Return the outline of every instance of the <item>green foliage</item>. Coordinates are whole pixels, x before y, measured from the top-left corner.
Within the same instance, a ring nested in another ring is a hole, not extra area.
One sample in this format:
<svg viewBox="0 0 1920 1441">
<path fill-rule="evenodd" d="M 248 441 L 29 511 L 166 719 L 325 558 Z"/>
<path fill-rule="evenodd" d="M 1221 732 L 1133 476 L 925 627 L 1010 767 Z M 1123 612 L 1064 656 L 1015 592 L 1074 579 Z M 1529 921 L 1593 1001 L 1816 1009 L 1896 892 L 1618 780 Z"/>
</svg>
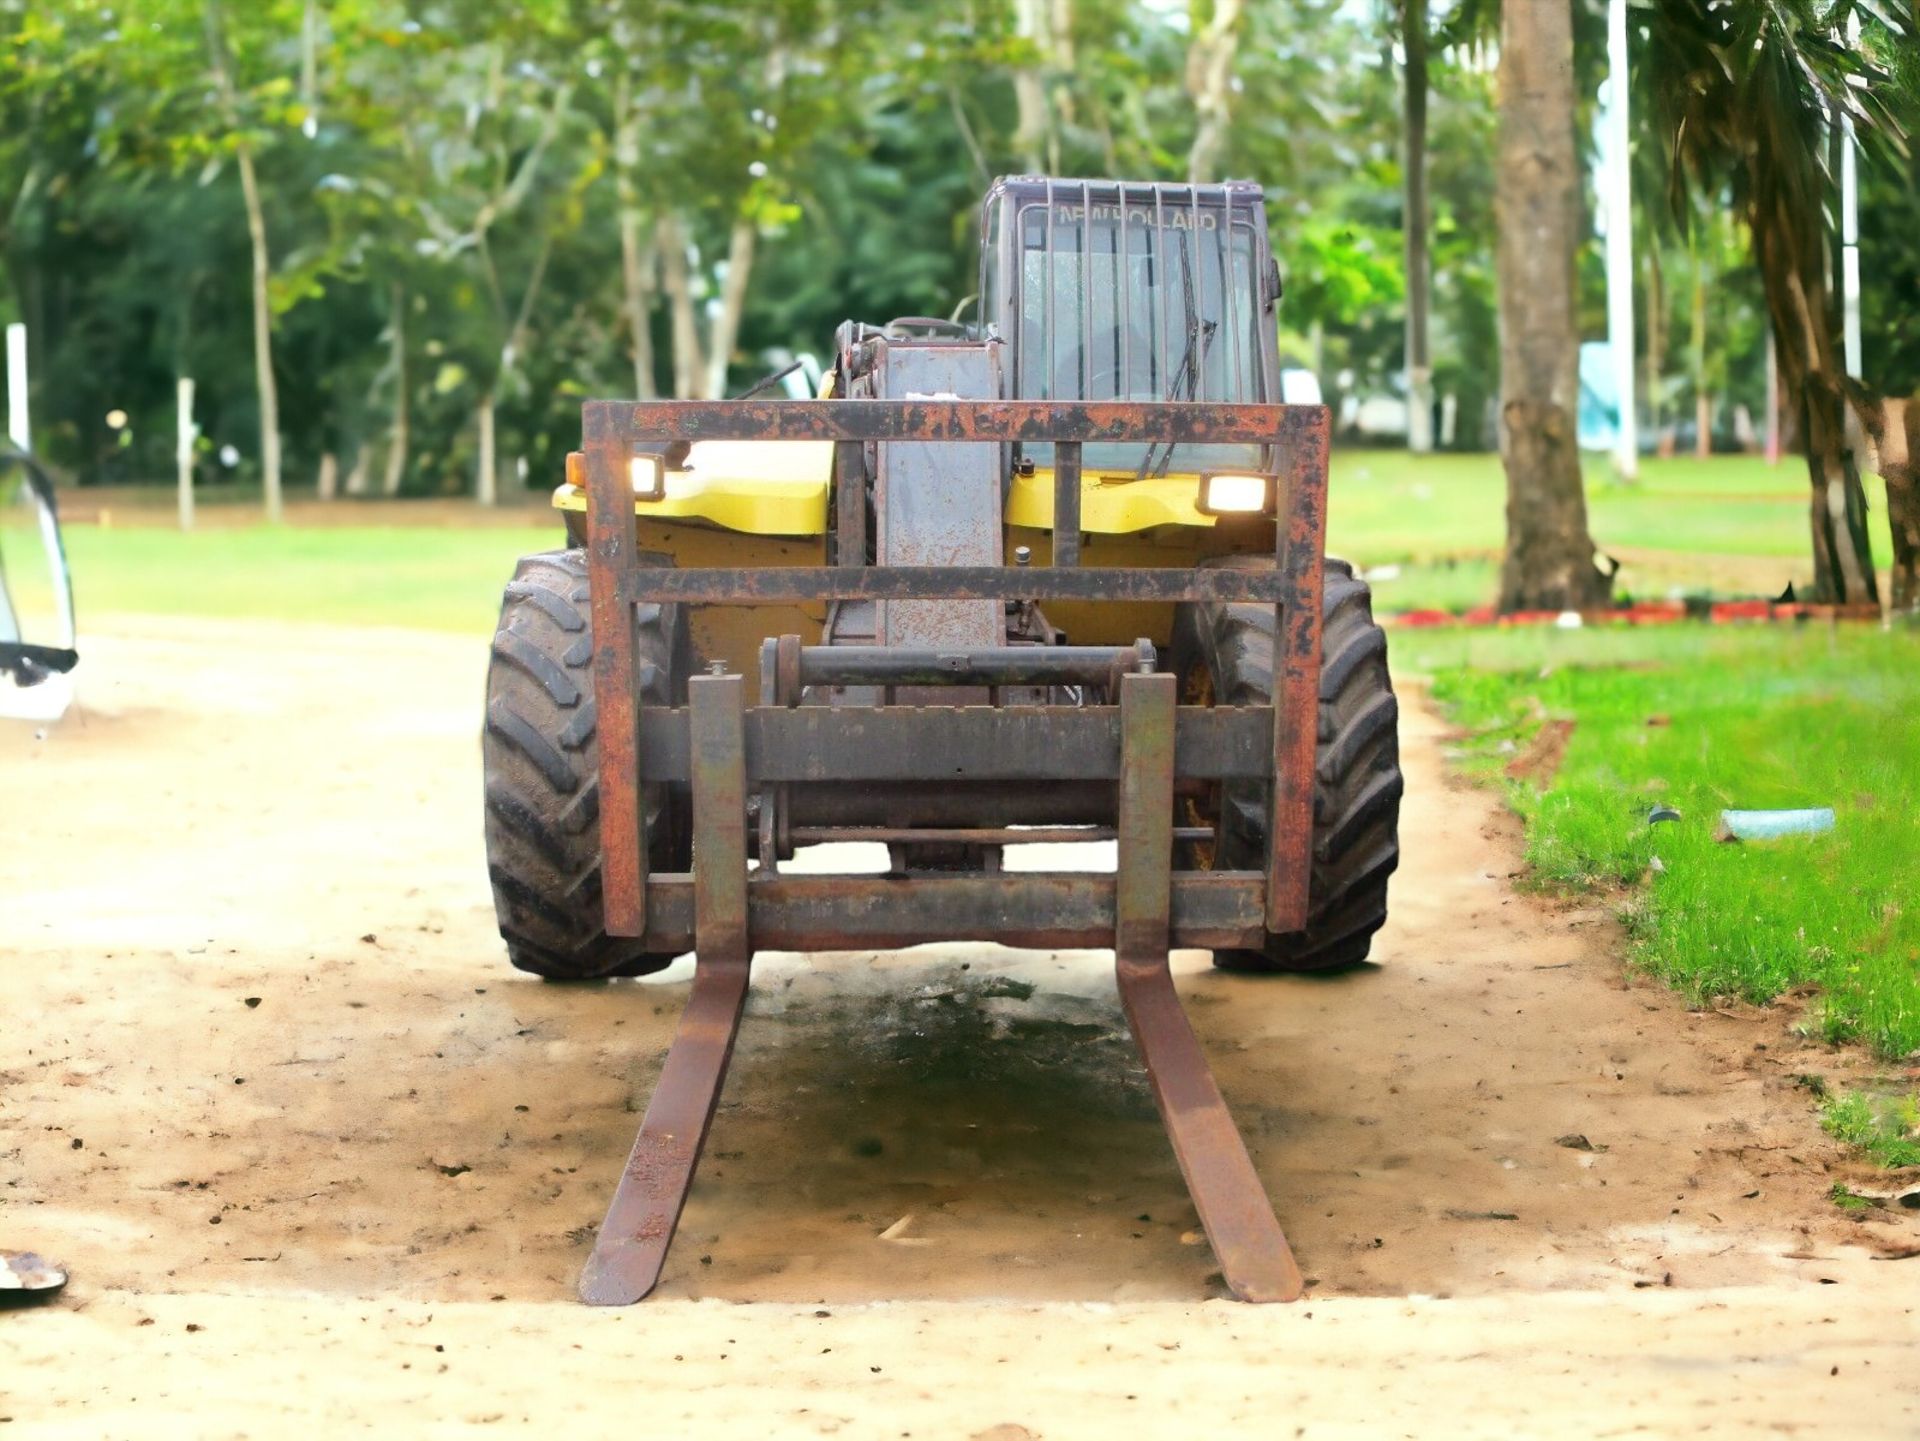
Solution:
<svg viewBox="0 0 1920 1441">
<path fill-rule="evenodd" d="M 1292 294 L 1305 302 L 1308 312 L 1350 329 L 1404 301 L 1405 279 L 1399 231 L 1382 227 L 1344 224 L 1332 219 L 1313 221 L 1294 232 L 1290 264 L 1296 278 Z"/>
<path fill-rule="evenodd" d="M 670 217 L 685 235 L 695 318 L 717 307 L 733 228 L 744 221 L 760 242 L 731 363 L 737 384 L 771 353 L 824 353 L 839 320 L 950 311 L 975 287 L 974 203 L 992 175 L 1019 169 L 1013 77 L 1036 68 L 1049 96 L 1062 172 L 1181 178 L 1195 125 L 1186 79 L 1191 16 L 1145 0 L 1074 0 L 1062 49 L 1017 36 L 1012 0 L 929 7 L 892 0 L 776 0 L 750 7 L 716 0 L 225 0 L 216 7 L 232 95 L 216 84 L 206 0 L 69 0 L 57 6 L 0 5 L 0 310 L 27 320 L 35 337 L 38 438 L 80 480 L 163 480 L 171 475 L 173 378 L 193 375 L 210 456 L 231 444 L 251 477 L 257 451 L 246 229 L 233 160 L 246 147 L 265 196 L 275 354 L 288 465 L 296 485 L 331 452 L 345 471 L 380 474 L 404 398 L 410 433 L 403 488 L 438 495 L 472 484 L 476 406 L 495 397 L 501 455 L 546 478 L 577 439 L 578 397 L 632 391 L 619 216 L 633 214 L 646 254 L 655 385 L 670 388 L 677 341 L 653 236 Z M 1268 184 L 1279 252 L 1297 283 L 1284 320 L 1301 336 L 1323 336 L 1316 361 L 1371 385 L 1399 363 L 1397 81 L 1376 19 L 1336 0 L 1248 8 L 1223 168 Z M 132 415 L 130 446 L 102 428 L 109 409 Z M 1485 355 L 1460 361 L 1462 372 L 1487 373 Z M 202 481 L 235 478 L 210 461 Z"/>
<path fill-rule="evenodd" d="M 1901 1096 L 1875 1097 L 1856 1090 L 1828 1096 L 1821 1105 L 1822 1128 L 1841 1141 L 1860 1149 L 1874 1162 L 1888 1168 L 1920 1167 L 1920 1092 Z"/>
<path fill-rule="evenodd" d="M 1835 1182 L 1830 1189 L 1829 1198 L 1836 1207 L 1849 1214 L 1860 1215 L 1872 1209 L 1875 1203 L 1872 1198 L 1856 1193 L 1843 1182 Z"/>
<path fill-rule="evenodd" d="M 1434 691 L 1468 730 L 1467 750 L 1489 770 L 1526 743 L 1546 718 L 1565 717 L 1577 725 L 1560 770 L 1545 791 L 1516 798 L 1527 823 L 1527 859 L 1543 883 L 1584 888 L 1630 887 L 1626 915 L 1639 964 L 1698 998 L 1730 994 L 1760 1003 L 1808 982 L 1822 989 L 1814 1027 L 1828 1040 L 1860 1039 L 1879 1054 L 1896 1058 L 1920 1048 L 1920 914 L 1911 903 L 1910 857 L 1920 852 L 1920 820 L 1907 800 L 1920 789 L 1920 738 L 1906 721 L 1920 701 L 1910 635 L 1863 629 L 1796 632 L 1769 627 L 1753 630 L 1528 635 L 1476 653 L 1476 669 L 1443 667 Z M 1838 825 L 1828 834 L 1750 846 L 1714 840 L 1720 809 L 1833 805 Z M 1680 810 L 1679 823 L 1648 825 L 1655 804 Z"/>
<path fill-rule="evenodd" d="M 1920 229 L 1920 121 L 1920 43 L 1894 50 L 1902 67 L 1904 84 L 1892 88 L 1896 122 L 1907 139 L 1904 149 L 1878 145 L 1863 155 L 1860 167 L 1860 233 L 1862 273 L 1874 279 L 1862 291 L 1863 361 L 1867 379 L 1890 394 L 1911 393 L 1920 386 L 1920 308 L 1911 301 L 1920 291 L 1920 247 L 1913 242 Z"/>
<path fill-rule="evenodd" d="M 683 234 L 696 320 L 719 308 L 736 226 L 758 241 L 739 331 L 721 365 L 736 386 L 788 353 L 823 357 L 841 319 L 949 313 L 975 288 L 975 201 L 993 175 L 1022 169 L 1015 81 L 1038 78 L 1061 172 L 1183 178 L 1196 128 L 1189 50 L 1210 9 L 1148 0 L 1079 0 L 1040 7 L 1067 19 L 1066 34 L 1045 41 L 1018 34 L 1014 0 L 764 0 L 218 0 L 0 3 L 0 311 L 34 333 L 38 435 L 55 460 L 84 482 L 170 478 L 174 377 L 195 377 L 209 456 L 232 444 L 249 478 L 257 448 L 246 232 L 235 160 L 246 149 L 265 195 L 275 353 L 289 471 L 297 484 L 332 453 L 344 471 L 379 476 L 406 410 L 405 491 L 456 494 L 473 484 L 477 407 L 495 399 L 501 456 L 544 484 L 576 441 L 578 397 L 634 389 L 620 224 L 640 237 L 655 388 L 671 389 L 677 341 L 655 238 L 669 221 Z M 1398 6 L 1334 0 L 1276 0 L 1246 7 L 1232 64 L 1232 115 L 1218 169 L 1263 182 L 1288 291 L 1280 319 L 1289 358 L 1315 367 L 1331 400 L 1397 386 L 1405 335 Z M 1434 383 L 1457 402 L 1459 444 L 1489 445 L 1499 377 L 1491 254 L 1495 103 L 1490 46 L 1499 10 L 1486 0 L 1432 0 L 1429 121 Z M 1720 127 L 1680 155 L 1699 179 L 1704 210 L 1724 210 L 1736 181 L 1719 164 L 1740 112 L 1704 90 L 1697 47 L 1646 56 L 1654 105 L 1636 104 L 1647 203 L 1658 199 L 1678 100 Z M 1912 264 L 1912 172 L 1878 151 L 1868 166 L 1868 260 L 1890 283 L 1867 290 L 1871 332 L 1888 336 L 1887 389 L 1899 389 L 1917 323 L 1896 304 Z M 1743 245 L 1708 254 L 1714 309 L 1709 384 L 1758 408 L 1761 298 Z M 1869 18 L 1865 60 L 1849 63 L 1819 41 L 1813 5 L 1707 6 L 1709 20 L 1776 12 L 1822 82 L 1848 68 L 1913 69 L 1894 32 Z M 1605 68 L 1594 6 L 1581 5 L 1575 55 L 1586 104 Z M 1688 6 L 1636 6 L 1636 46 L 1682 38 Z M 1664 227 L 1669 341 L 1685 335 L 1687 292 L 1671 227 Z M 231 95 L 216 83 L 208 15 L 218 17 Z M 130 446 L 103 430 L 109 409 L 133 416 Z M 1597 330 L 1597 291 L 1589 282 L 1581 312 Z M 1683 346 L 1668 344 L 1667 373 L 1685 373 Z M 1891 84 L 1860 103 L 1894 106 Z M 209 459 L 202 481 L 236 478 Z"/>
<path fill-rule="evenodd" d="M 1841 321 L 1829 257 L 1839 238 L 1831 221 L 1840 139 L 1834 118 L 1844 115 L 1863 146 L 1883 156 L 1902 151 L 1901 109 L 1912 102 L 1910 49 L 1920 42 L 1920 10 L 1887 8 L 1872 0 L 1749 0 L 1729 5 L 1707 0 L 1663 0 L 1637 8 L 1646 25 L 1634 27 L 1636 71 L 1649 100 L 1646 110 L 1660 141 L 1643 159 L 1664 175 L 1669 204 L 1682 226 L 1730 211 L 1745 220 L 1773 325 L 1783 387 L 1793 401 L 1832 407 Z M 1817 445 L 1822 431 L 1839 429 L 1837 409 L 1823 426 L 1812 428 L 1811 409 L 1803 420 Z M 1824 464 L 1838 466 L 1837 437 L 1828 436 Z M 1849 37 L 1849 26 L 1862 28 L 1858 41 Z"/>
</svg>

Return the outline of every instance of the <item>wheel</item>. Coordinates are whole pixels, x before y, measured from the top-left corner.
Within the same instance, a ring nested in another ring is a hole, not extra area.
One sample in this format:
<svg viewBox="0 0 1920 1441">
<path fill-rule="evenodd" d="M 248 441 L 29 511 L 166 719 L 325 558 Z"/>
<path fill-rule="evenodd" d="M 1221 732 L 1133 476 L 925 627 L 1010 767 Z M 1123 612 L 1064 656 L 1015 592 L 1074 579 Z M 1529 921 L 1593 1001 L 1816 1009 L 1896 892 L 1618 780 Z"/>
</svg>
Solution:
<svg viewBox="0 0 1920 1441">
<path fill-rule="evenodd" d="M 646 974 L 666 966 L 674 956 L 644 952 L 634 940 L 607 936 L 603 926 L 596 719 L 586 558 L 577 548 L 522 557 L 504 596 L 489 663 L 483 752 L 486 852 L 499 927 L 513 965 L 551 980 L 575 980 Z M 643 702 L 673 705 L 684 690 L 688 647 L 683 617 L 675 606 L 636 606 Z M 678 798 L 661 785 L 644 789 L 645 835 L 652 866 L 684 870 L 687 831 Z"/>
<path fill-rule="evenodd" d="M 1371 936 L 1386 920 L 1389 877 L 1398 865 L 1397 819 L 1404 786 L 1398 755 L 1397 706 L 1388 671 L 1386 636 L 1372 617 L 1369 588 L 1345 561 L 1326 560 L 1309 923 L 1302 932 L 1268 934 L 1263 949 L 1215 952 L 1215 964 L 1234 971 L 1319 971 L 1357 963 L 1367 958 Z M 1273 692 L 1273 608 L 1235 604 L 1182 606 L 1176 625 L 1175 660 L 1187 704 L 1271 705 Z M 1254 782 L 1220 784 L 1207 801 L 1188 801 L 1187 824 L 1215 826 L 1214 841 L 1190 847 L 1187 858 L 1200 869 L 1264 869 L 1271 785 Z M 1273 565 L 1270 559 L 1237 557 L 1221 563 Z"/>
</svg>

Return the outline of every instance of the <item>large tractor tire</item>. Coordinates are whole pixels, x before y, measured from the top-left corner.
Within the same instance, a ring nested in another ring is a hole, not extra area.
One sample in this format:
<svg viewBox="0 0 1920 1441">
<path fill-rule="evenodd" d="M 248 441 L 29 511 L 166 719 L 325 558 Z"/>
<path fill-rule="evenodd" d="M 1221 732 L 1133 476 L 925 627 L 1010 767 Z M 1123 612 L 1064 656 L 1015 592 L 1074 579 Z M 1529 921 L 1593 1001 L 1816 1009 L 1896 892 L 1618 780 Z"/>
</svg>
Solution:
<svg viewBox="0 0 1920 1441">
<path fill-rule="evenodd" d="M 1372 617 L 1369 588 L 1345 561 L 1326 561 L 1309 922 L 1304 932 L 1269 933 L 1263 949 L 1215 952 L 1215 964 L 1231 971 L 1289 972 L 1329 970 L 1366 960 L 1372 935 L 1386 921 L 1388 880 L 1398 863 L 1397 819 L 1404 786 L 1398 754 L 1398 709 L 1388 673 L 1386 635 Z M 1270 606 L 1233 604 L 1181 607 L 1174 654 L 1186 702 L 1268 706 L 1273 697 L 1274 613 Z M 1226 783 L 1217 788 L 1210 803 L 1193 807 L 1188 823 L 1215 825 L 1214 842 L 1191 849 L 1188 857 L 1203 869 L 1264 869 L 1272 787 L 1259 783 Z M 1235 557 L 1229 564 L 1272 564 L 1271 559 Z"/>
<path fill-rule="evenodd" d="M 522 557 L 504 597 L 489 664 L 483 747 L 486 851 L 499 927 L 513 966 L 555 981 L 643 975 L 668 965 L 675 957 L 645 952 L 635 940 L 607 936 L 603 924 L 596 709 L 592 673 L 593 642 L 585 555 L 575 548 Z M 683 617 L 675 606 L 638 606 L 636 610 L 643 704 L 674 705 L 684 692 L 688 650 Z M 644 788 L 645 838 L 654 868 L 683 870 L 687 836 L 682 798 L 656 785 Z"/>
</svg>

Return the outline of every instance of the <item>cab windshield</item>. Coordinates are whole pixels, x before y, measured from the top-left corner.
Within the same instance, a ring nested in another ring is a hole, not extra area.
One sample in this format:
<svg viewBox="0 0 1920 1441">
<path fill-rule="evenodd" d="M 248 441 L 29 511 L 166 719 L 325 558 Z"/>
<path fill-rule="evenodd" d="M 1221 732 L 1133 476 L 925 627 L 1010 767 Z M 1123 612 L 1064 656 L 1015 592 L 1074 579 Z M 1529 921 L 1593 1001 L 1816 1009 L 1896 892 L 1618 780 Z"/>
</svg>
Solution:
<svg viewBox="0 0 1920 1441">
<path fill-rule="evenodd" d="M 1267 398 L 1252 225 L 1216 206 L 1090 201 L 1082 204 L 1026 205 L 1019 210 L 1017 251 L 1019 295 L 1015 386 L 1021 399 L 1256 402 Z M 1188 445 L 1177 447 L 1106 443 L 1086 446 L 1082 464 L 1090 470 L 1138 471 L 1144 463 L 1149 474 L 1258 464 L 1260 447 L 1247 445 Z M 1022 452 L 1039 464 L 1051 464 L 1051 446 L 1026 446 Z"/>
</svg>

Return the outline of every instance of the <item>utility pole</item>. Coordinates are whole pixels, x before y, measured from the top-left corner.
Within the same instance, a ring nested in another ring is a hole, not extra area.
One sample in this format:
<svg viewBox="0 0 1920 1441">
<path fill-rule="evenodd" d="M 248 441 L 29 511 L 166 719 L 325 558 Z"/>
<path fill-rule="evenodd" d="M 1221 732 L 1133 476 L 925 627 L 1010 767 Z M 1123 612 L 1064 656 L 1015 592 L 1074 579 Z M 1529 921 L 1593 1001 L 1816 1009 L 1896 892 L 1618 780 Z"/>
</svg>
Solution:
<svg viewBox="0 0 1920 1441">
<path fill-rule="evenodd" d="M 194 447 L 197 431 L 194 416 L 195 380 L 187 377 L 178 377 L 176 384 L 177 434 L 176 447 L 178 524 L 183 532 L 193 530 L 195 515 L 193 480 Z"/>
<path fill-rule="evenodd" d="M 1841 281 L 1845 369 L 1850 378 L 1861 379 L 1863 366 L 1860 302 L 1857 149 L 1853 121 L 1847 110 L 1842 108 L 1840 113 L 1841 135 L 1841 216 L 1842 268 Z M 1848 16 L 1847 43 L 1856 47 L 1860 36 L 1858 13 Z"/>
<path fill-rule="evenodd" d="M 6 356 L 8 383 L 8 437 L 20 451 L 31 451 L 31 442 L 28 397 L 28 373 L 27 330 L 25 324 L 14 322 L 6 327 Z"/>
<path fill-rule="evenodd" d="M 1608 333 L 1619 413 L 1615 458 L 1620 479 L 1631 481 L 1638 478 L 1638 440 L 1635 395 L 1635 355 L 1628 64 L 1627 0 L 1609 0 L 1608 29 L 1609 66 L 1603 128 L 1605 161 L 1601 167 L 1606 230 Z"/>
<path fill-rule="evenodd" d="M 1405 161 L 1403 225 L 1406 280 L 1406 383 L 1408 407 L 1408 449 L 1417 454 L 1434 450 L 1432 366 L 1429 341 L 1431 278 L 1427 166 L 1428 56 L 1428 0 L 1402 0 Z"/>
</svg>

